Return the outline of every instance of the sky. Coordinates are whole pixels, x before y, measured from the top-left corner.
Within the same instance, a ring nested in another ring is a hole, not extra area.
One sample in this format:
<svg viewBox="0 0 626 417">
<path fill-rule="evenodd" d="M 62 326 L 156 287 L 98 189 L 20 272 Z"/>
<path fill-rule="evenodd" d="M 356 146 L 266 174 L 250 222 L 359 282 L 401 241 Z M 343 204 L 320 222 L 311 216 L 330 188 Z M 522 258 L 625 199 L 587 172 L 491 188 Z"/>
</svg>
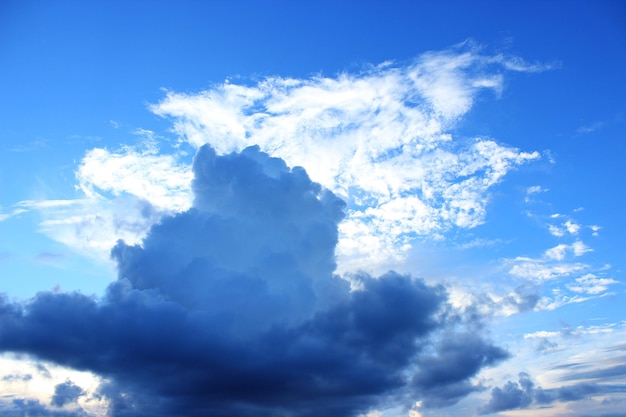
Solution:
<svg viewBox="0 0 626 417">
<path fill-rule="evenodd" d="M 4 0 L 0 6 L 0 413 L 4 416 L 96 417 L 175 416 L 249 417 L 626 416 L 625 220 L 622 212 L 626 145 L 626 4 L 620 1 L 425 1 L 293 2 L 214 1 L 56 2 Z"/>
</svg>

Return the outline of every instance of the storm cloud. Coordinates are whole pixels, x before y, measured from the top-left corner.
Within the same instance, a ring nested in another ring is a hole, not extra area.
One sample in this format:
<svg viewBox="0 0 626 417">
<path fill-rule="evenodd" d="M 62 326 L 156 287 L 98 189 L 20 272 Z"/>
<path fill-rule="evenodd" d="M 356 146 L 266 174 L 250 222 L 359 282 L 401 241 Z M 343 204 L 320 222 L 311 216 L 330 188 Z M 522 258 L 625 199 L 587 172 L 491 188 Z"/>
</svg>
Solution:
<svg viewBox="0 0 626 417">
<path fill-rule="evenodd" d="M 272 158 L 255 147 L 220 157 L 210 146 L 203 146 L 195 157 L 193 182 L 194 202 L 190 210 L 161 219 L 138 246 L 119 241 L 111 253 L 118 266 L 118 278 L 101 298 L 78 293 L 42 292 L 27 303 L 0 300 L 0 349 L 29 355 L 80 370 L 88 370 L 105 378 L 97 394 L 108 399 L 110 416 L 243 416 L 355 416 L 376 407 L 408 405 L 420 400 L 430 407 L 448 406 L 478 388 L 469 382 L 483 367 L 495 364 L 509 356 L 503 349 L 445 319 L 450 308 L 444 287 L 427 285 L 423 280 L 391 271 L 379 277 L 354 272 L 347 280 L 335 274 L 335 248 L 345 205 L 336 195 L 310 180 L 303 168 L 290 168 L 280 159 Z M 69 381 L 56 387 L 52 403 L 58 407 L 75 401 L 85 392 Z M 17 402 L 20 407 L 41 407 L 40 403 Z"/>
</svg>

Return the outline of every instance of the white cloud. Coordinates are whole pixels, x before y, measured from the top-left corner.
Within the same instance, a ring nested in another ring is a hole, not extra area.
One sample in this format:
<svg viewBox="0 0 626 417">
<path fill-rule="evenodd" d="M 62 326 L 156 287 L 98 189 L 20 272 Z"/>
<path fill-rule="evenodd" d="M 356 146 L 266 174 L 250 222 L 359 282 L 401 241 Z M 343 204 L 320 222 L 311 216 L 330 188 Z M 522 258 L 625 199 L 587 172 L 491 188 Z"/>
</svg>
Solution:
<svg viewBox="0 0 626 417">
<path fill-rule="evenodd" d="M 510 274 L 517 277 L 528 279 L 535 282 L 543 282 L 569 276 L 574 273 L 589 268 L 586 264 L 579 263 L 563 262 L 555 263 L 545 259 L 521 258 L 514 259 L 514 264 L 509 271 Z"/>
<path fill-rule="evenodd" d="M 529 187 L 526 189 L 526 193 L 525 202 L 529 204 L 532 200 L 531 196 L 534 194 L 543 193 L 548 191 L 549 190 L 537 185 Z"/>
<path fill-rule="evenodd" d="M 544 254 L 545 257 L 549 259 L 560 261 L 564 260 L 567 254 L 570 253 L 577 257 L 581 256 L 587 252 L 592 251 L 592 249 L 587 246 L 581 241 L 577 241 L 570 245 L 564 244 L 560 244 L 554 247 L 547 250 Z"/>
<path fill-rule="evenodd" d="M 588 134 L 598 130 L 605 126 L 605 122 L 603 122 L 598 121 L 591 124 L 579 127 L 577 130 L 577 133 L 582 135 L 583 134 Z"/>
<path fill-rule="evenodd" d="M 592 273 L 588 273 L 588 274 L 576 279 L 574 283 L 567 285 L 567 287 L 570 291 L 587 294 L 594 295 L 602 293 L 608 290 L 609 285 L 617 284 L 619 282 L 611 278 L 603 278 L 599 277 Z"/>
<path fill-rule="evenodd" d="M 13 208 L 10 212 L 3 212 L 2 207 L 1 205 L 0 207 L 0 222 L 7 220 L 10 218 L 17 216 L 27 211 L 25 208 L 18 205 L 18 206 Z"/>
<path fill-rule="evenodd" d="M 568 246 L 564 244 L 559 244 L 557 246 L 547 250 L 544 255 L 548 258 L 558 260 L 563 260 L 565 257 L 566 252 L 568 248 Z"/>
<path fill-rule="evenodd" d="M 577 224 L 569 220 L 563 224 L 563 225 L 570 234 L 578 234 L 578 233 L 580 230 L 580 225 Z"/>
<path fill-rule="evenodd" d="M 403 260 L 415 239 L 440 239 L 452 228 L 472 228 L 484 223 L 491 190 L 508 172 L 529 161 L 539 158 L 539 153 L 522 151 L 502 145 L 489 138 L 458 139 L 451 134 L 458 120 L 469 111 L 481 91 L 502 92 L 505 71 L 535 72 L 549 67 L 525 63 L 521 58 L 482 54 L 478 46 L 467 42 L 450 50 L 426 53 L 404 66 L 388 62 L 353 74 L 343 73 L 333 77 L 315 76 L 303 79 L 268 77 L 248 85 L 226 82 L 194 94 L 168 92 L 162 101 L 149 107 L 155 114 L 169 118 L 179 139 L 195 147 L 210 143 L 220 155 L 255 144 L 273 156 L 282 158 L 291 166 L 303 166 L 313 180 L 334 191 L 348 202 L 347 217 L 340 230 L 340 242 L 337 250 L 341 272 L 357 269 L 374 270 L 382 265 Z M 191 203 L 191 169 L 173 153 L 164 152 L 157 147 L 157 136 L 151 131 L 139 129 L 134 132 L 145 138 L 141 145 L 113 151 L 98 147 L 87 152 L 77 169 L 78 190 L 86 196 L 62 210 L 58 207 L 46 207 L 42 200 L 35 207 L 44 213 L 43 229 L 52 237 L 72 246 L 103 251 L 119 238 L 137 242 L 160 214 L 185 210 Z"/>
<path fill-rule="evenodd" d="M 581 256 L 585 253 L 593 250 L 587 246 L 581 241 L 576 241 L 570 246 L 575 257 L 576 256 Z"/>
<path fill-rule="evenodd" d="M 88 151 L 80 163 L 76 172 L 77 188 L 83 198 L 62 200 L 26 200 L 18 203 L 16 211 L 37 211 L 41 216 L 40 230 L 51 238 L 64 244 L 81 254 L 95 259 L 108 260 L 111 249 L 120 238 L 130 244 L 139 243 L 149 229 L 163 214 L 183 211 L 189 208 L 192 202 L 191 183 L 192 175 L 190 166 L 181 162 L 176 154 L 161 154 L 150 131 L 135 132 L 147 138 L 137 146 L 125 146 L 114 152 L 99 147 Z"/>
<path fill-rule="evenodd" d="M 91 372 L 79 371 L 54 364 L 54 363 L 30 360 L 22 356 L 4 353 L 0 357 L 0 391 L 3 395 L 0 399 L 0 413 L 8 408 L 15 413 L 15 409 L 11 405 L 11 400 L 15 398 L 25 398 L 38 401 L 42 404 L 49 404 L 54 392 L 55 385 L 70 380 L 84 390 L 87 394 L 77 400 L 77 404 L 65 406 L 65 411 L 70 412 L 81 408 L 92 416 L 104 417 L 106 413 L 106 400 L 97 393 L 102 379 Z"/>
<path fill-rule="evenodd" d="M 414 238 L 437 236 L 453 227 L 468 228 L 475 227 L 484 221 L 490 188 L 516 166 L 540 157 L 537 152 L 528 153 L 503 146 L 488 138 L 476 138 L 470 141 L 456 141 L 449 133 L 457 120 L 470 110 L 478 93 L 485 89 L 499 92 L 503 87 L 502 69 L 533 72 L 540 69 L 517 58 L 481 55 L 477 47 L 468 43 L 454 50 L 427 53 L 405 66 L 396 66 L 388 62 L 356 74 L 341 74 L 333 78 L 320 76 L 303 79 L 269 77 L 251 85 L 221 84 L 198 94 L 167 93 L 165 99 L 150 108 L 157 114 L 172 119 L 175 131 L 181 139 L 197 147 L 208 142 L 220 153 L 226 153 L 256 144 L 271 155 L 284 158 L 290 166 L 303 166 L 313 179 L 348 200 L 349 209 L 338 250 L 343 265 L 361 268 L 392 258 L 401 258 Z M 372 253 L 380 254 L 373 260 Z"/>
<path fill-rule="evenodd" d="M 577 235 L 581 229 L 580 225 L 571 220 L 567 220 L 559 225 L 552 224 L 548 225 L 549 231 L 553 236 L 559 237 L 563 237 L 567 233 L 571 235 Z M 556 219 L 562 217 L 562 215 L 553 214 L 550 218 Z"/>
<path fill-rule="evenodd" d="M 607 295 L 608 286 L 618 282 L 612 279 L 597 277 L 594 272 L 610 270 L 610 265 L 599 267 L 573 260 L 593 250 L 581 241 L 576 241 L 571 244 L 560 244 L 545 251 L 542 257 L 538 258 L 520 257 L 507 261 L 511 266 L 508 272 L 512 277 L 525 279 L 537 284 L 556 283 L 565 287 L 552 287 L 550 296 L 543 296 L 536 305 L 535 310 L 553 310 L 569 304 L 582 302 Z"/>
<path fill-rule="evenodd" d="M 159 218 L 161 214 L 152 208 L 150 204 L 131 195 L 125 195 L 111 199 L 107 199 L 100 197 L 96 197 L 73 200 L 60 200 L 24 201 L 19 204 L 39 212 L 42 218 L 40 225 L 40 230 L 51 238 L 66 245 L 82 255 L 99 260 L 108 260 L 111 249 L 120 238 L 131 244 L 138 244 L 149 229 Z"/>
<path fill-rule="evenodd" d="M 598 233 L 601 228 L 600 226 L 596 225 L 592 225 L 590 226 L 589 226 L 592 231 L 592 235 L 594 236 L 598 236 L 600 234 Z"/>
<path fill-rule="evenodd" d="M 588 301 L 594 299 L 601 298 L 610 294 L 606 293 L 594 295 L 569 295 L 565 294 L 560 291 L 555 291 L 552 297 L 544 297 L 539 301 L 537 305 L 536 310 L 547 310 L 549 311 L 557 309 L 566 305 L 579 303 Z"/>
<path fill-rule="evenodd" d="M 562 229 L 557 226 L 553 225 L 549 225 L 549 231 L 553 236 L 560 237 L 564 236 L 565 233 L 563 229 Z"/>
<path fill-rule="evenodd" d="M 532 333 L 524 334 L 524 338 L 527 339 L 539 338 L 556 337 L 560 335 L 560 332 L 550 331 L 537 331 Z"/>
<path fill-rule="evenodd" d="M 102 197 L 102 192 L 110 192 L 116 197 L 125 194 L 131 195 L 148 202 L 159 209 L 169 211 L 182 211 L 190 207 L 192 198 L 190 188 L 192 174 L 189 166 L 179 163 L 175 155 L 159 154 L 158 149 L 153 141 L 145 142 L 139 147 L 131 147 L 127 146 L 116 152 L 111 152 L 105 149 L 97 148 L 90 150 L 81 161 L 76 174 L 78 186 L 85 195 L 92 198 Z"/>
</svg>

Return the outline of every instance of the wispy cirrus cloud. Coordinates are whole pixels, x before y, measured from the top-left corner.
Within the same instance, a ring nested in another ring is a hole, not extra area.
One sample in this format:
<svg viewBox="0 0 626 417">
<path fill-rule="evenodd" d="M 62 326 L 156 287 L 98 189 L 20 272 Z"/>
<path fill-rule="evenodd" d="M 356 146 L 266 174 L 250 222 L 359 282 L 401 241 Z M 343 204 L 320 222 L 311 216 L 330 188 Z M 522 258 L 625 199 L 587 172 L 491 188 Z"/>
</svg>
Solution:
<svg viewBox="0 0 626 417">
<path fill-rule="evenodd" d="M 610 295 L 609 287 L 620 283 L 616 280 L 606 277 L 606 271 L 610 269 L 610 265 L 604 265 L 600 267 L 576 260 L 576 259 L 593 250 L 580 241 L 576 241 L 570 245 L 560 244 L 545 251 L 543 256 L 537 258 L 521 257 L 506 261 L 510 266 L 508 273 L 512 277 L 547 287 L 546 294 L 535 304 L 535 309 L 542 310 L 553 310 L 568 304 L 584 302 L 596 298 Z"/>
<path fill-rule="evenodd" d="M 530 64 L 517 57 L 485 54 L 477 44 L 467 42 L 448 50 L 423 54 L 412 61 L 400 64 L 389 62 L 364 68 L 359 72 L 303 78 L 267 77 L 246 83 L 225 82 L 196 93 L 167 92 L 163 99 L 150 107 L 151 111 L 170 120 L 179 141 L 195 148 L 208 143 L 221 155 L 253 145 L 293 166 L 303 166 L 313 179 L 334 192 L 347 202 L 347 216 L 340 226 L 340 241 L 337 249 L 341 271 L 362 270 L 379 271 L 403 258 L 416 239 L 441 239 L 449 230 L 474 228 L 484 222 L 491 190 L 512 170 L 541 156 L 534 150 L 528 152 L 504 145 L 489 137 L 456 137 L 451 133 L 458 122 L 470 110 L 483 91 L 497 95 L 502 90 L 507 71 L 535 72 L 550 69 L 548 65 Z M 116 218 L 110 211 L 117 198 L 129 198 L 147 202 L 159 212 L 182 211 L 189 207 L 191 166 L 181 161 L 177 148 L 158 149 L 155 135 L 144 135 L 146 140 L 138 146 L 125 146 L 118 150 L 96 148 L 86 153 L 77 170 L 77 186 L 82 193 L 97 203 L 91 213 L 103 218 Z M 85 242 L 79 235 L 89 235 L 92 242 L 98 234 L 88 229 L 98 221 L 87 219 L 83 224 L 76 222 L 76 247 L 83 247 Z M 144 221 L 139 217 L 127 228 L 120 224 L 117 230 L 127 237 L 136 232 L 135 242 L 141 238 L 146 228 L 137 233 L 135 225 Z M 106 247 L 112 238 L 103 235 L 106 244 L 90 243 L 94 247 Z M 65 234 L 64 242 L 71 244 L 71 235 Z"/>
</svg>

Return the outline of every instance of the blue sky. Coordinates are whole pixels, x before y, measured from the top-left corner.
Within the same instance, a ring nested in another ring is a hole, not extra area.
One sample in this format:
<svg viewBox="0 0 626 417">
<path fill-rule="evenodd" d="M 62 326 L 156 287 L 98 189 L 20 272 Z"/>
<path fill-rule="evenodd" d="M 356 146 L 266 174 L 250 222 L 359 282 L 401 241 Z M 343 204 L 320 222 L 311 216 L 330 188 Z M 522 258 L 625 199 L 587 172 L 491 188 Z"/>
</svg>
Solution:
<svg viewBox="0 0 626 417">
<path fill-rule="evenodd" d="M 623 415 L 626 399 L 626 338 L 622 199 L 625 176 L 626 106 L 626 7 L 619 1 L 488 2 L 139 2 L 4 1 L 0 7 L 0 191 L 1 390 L 2 415 L 78 416 L 313 415 L 382 417 L 471 415 L 594 416 Z"/>
</svg>

